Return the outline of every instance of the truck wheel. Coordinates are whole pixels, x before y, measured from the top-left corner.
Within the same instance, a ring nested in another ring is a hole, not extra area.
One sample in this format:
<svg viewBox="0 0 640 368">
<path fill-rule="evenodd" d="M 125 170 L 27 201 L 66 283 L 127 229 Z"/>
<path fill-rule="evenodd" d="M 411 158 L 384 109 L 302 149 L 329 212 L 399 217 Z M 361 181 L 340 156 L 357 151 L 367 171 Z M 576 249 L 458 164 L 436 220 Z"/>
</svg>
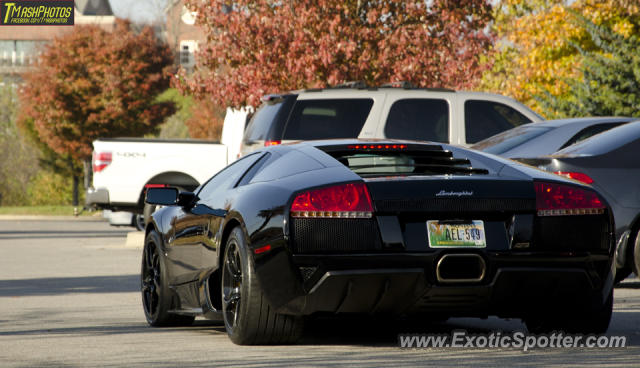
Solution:
<svg viewBox="0 0 640 368">
<path fill-rule="evenodd" d="M 155 211 L 156 209 L 156 205 L 145 203 L 143 210 L 142 218 L 143 224 L 144 222 L 144 228 L 149 223 L 151 216 Z"/>
<path fill-rule="evenodd" d="M 132 226 L 136 228 L 139 231 L 144 231 L 145 229 L 146 223 L 144 220 L 144 216 L 140 214 L 134 213 L 132 217 Z"/>
<path fill-rule="evenodd" d="M 279 314 L 274 311 L 264 297 L 252 264 L 249 259 L 247 243 L 241 228 L 236 227 L 232 232 L 226 244 L 223 266 L 222 279 L 222 309 L 225 326 L 228 335 L 232 342 L 241 345 L 264 344 L 288 344 L 296 342 L 302 334 L 302 318 L 297 316 Z"/>
</svg>

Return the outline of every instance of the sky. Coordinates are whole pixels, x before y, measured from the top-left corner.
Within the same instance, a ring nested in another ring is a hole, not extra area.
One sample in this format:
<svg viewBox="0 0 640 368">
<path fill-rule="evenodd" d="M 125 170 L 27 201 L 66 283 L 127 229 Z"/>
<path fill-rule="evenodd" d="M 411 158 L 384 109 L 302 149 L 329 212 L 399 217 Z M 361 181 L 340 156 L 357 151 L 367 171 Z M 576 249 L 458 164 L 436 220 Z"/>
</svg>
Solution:
<svg viewBox="0 0 640 368">
<path fill-rule="evenodd" d="M 163 18 L 163 9 L 167 2 L 167 0 L 108 0 L 114 13 L 118 17 L 123 18 L 127 18 L 135 22 L 149 23 Z"/>
</svg>

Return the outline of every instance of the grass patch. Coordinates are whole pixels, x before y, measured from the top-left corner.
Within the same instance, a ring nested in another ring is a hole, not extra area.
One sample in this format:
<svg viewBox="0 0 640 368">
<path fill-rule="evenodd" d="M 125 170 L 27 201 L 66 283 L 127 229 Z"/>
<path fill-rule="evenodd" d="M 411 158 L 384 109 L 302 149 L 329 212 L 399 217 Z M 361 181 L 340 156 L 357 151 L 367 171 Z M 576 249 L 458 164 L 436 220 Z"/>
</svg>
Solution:
<svg viewBox="0 0 640 368">
<path fill-rule="evenodd" d="M 42 205 L 40 206 L 0 206 L 0 215 L 33 215 L 56 216 L 73 216 L 74 212 L 74 207 L 70 205 Z M 80 214 L 80 216 L 99 216 L 100 212 L 93 211 L 91 212 L 85 211 Z M 83 208 L 79 206 L 79 211 Z"/>
</svg>

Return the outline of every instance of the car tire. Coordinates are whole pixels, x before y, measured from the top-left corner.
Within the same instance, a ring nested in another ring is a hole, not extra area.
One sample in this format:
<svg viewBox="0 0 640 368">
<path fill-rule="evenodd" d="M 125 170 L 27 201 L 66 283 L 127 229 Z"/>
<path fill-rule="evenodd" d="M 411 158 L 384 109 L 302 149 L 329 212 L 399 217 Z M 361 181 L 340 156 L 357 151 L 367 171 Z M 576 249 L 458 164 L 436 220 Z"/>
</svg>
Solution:
<svg viewBox="0 0 640 368">
<path fill-rule="evenodd" d="M 632 266 L 633 270 L 633 271 L 636 275 L 636 276 L 640 277 L 640 229 L 636 232 L 634 240 L 633 253 L 631 254 L 630 255 L 633 262 Z"/>
<path fill-rule="evenodd" d="M 613 306 L 613 289 L 607 299 L 602 305 L 595 306 L 590 310 L 579 312 L 569 315 L 537 316 L 526 319 L 525 323 L 529 332 L 537 334 L 542 333 L 548 333 L 556 331 L 563 331 L 567 333 L 596 334 L 605 334 L 608 328 L 612 314 Z"/>
<path fill-rule="evenodd" d="M 145 237 L 145 242 L 143 250 L 141 272 L 141 289 L 143 308 L 147 322 L 154 327 L 191 325 L 195 318 L 194 316 L 180 315 L 168 312 L 174 307 L 174 295 L 168 286 L 167 274 L 165 265 L 164 256 L 161 250 L 162 239 L 157 232 L 153 230 Z"/>
<path fill-rule="evenodd" d="M 232 231 L 226 243 L 222 267 L 221 290 L 223 319 L 227 333 L 232 342 L 241 345 L 270 344 L 290 344 L 296 342 L 302 334 L 302 318 L 297 316 L 278 314 L 270 306 L 263 294 L 248 253 L 249 252 L 245 235 L 240 227 L 236 227 Z"/>
<path fill-rule="evenodd" d="M 614 283 L 617 284 L 624 280 L 632 273 L 633 273 L 630 269 L 626 268 L 622 268 L 624 269 L 617 269 L 616 271 L 616 275 L 614 279 Z"/>
</svg>

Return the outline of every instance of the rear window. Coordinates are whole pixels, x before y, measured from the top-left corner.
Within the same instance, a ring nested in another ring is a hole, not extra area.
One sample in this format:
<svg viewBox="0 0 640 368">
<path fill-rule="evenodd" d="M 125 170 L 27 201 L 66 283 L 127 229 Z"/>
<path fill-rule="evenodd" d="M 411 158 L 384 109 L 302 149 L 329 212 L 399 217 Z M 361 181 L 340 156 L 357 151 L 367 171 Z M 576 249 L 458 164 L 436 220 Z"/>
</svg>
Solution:
<svg viewBox="0 0 640 368">
<path fill-rule="evenodd" d="M 320 100 L 301 100 L 297 101 L 286 125 L 283 137 L 284 140 L 308 140 L 342 138 L 354 138 L 358 137 L 373 105 L 373 99 L 324 99 Z"/>
<path fill-rule="evenodd" d="M 516 110 L 508 106 L 498 102 L 478 100 L 469 100 L 465 102 L 465 137 L 467 143 L 475 143 L 502 132 L 524 124 L 531 123 L 531 120 Z"/>
<path fill-rule="evenodd" d="M 564 144 L 561 148 L 562 149 L 598 134 L 623 124 L 624 123 L 607 123 L 605 124 L 597 124 L 586 128 L 582 130 L 576 134 Z"/>
<path fill-rule="evenodd" d="M 395 102 L 391 107 L 385 126 L 384 134 L 387 138 L 400 139 L 433 141 L 436 142 L 449 142 L 449 110 L 447 101 L 442 99 L 403 99 Z"/>
<path fill-rule="evenodd" d="M 243 142 L 247 144 L 254 141 L 262 141 L 266 140 L 281 139 L 282 129 L 284 122 L 288 116 L 288 112 L 296 98 L 294 95 L 288 95 L 283 98 L 276 99 L 272 101 L 266 102 L 254 113 L 246 128 L 243 139 Z"/>
<path fill-rule="evenodd" d="M 568 154 L 569 155 L 599 155 L 607 153 L 634 141 L 640 139 L 640 120 L 636 122 L 625 124 L 616 128 L 601 133 L 570 146 L 557 152 L 556 155 Z"/>
<path fill-rule="evenodd" d="M 271 124 L 282 104 L 281 102 L 276 104 L 265 104 L 257 110 L 247 126 L 244 137 L 245 142 L 260 140 L 265 140 Z"/>
<path fill-rule="evenodd" d="M 551 128 L 536 127 L 529 126 L 525 127 L 522 127 L 511 129 L 484 140 L 471 147 L 471 148 L 494 154 L 502 154 L 518 146 L 551 130 Z"/>
<path fill-rule="evenodd" d="M 451 151 L 444 150 L 438 145 L 422 146 L 413 149 L 409 146 L 402 144 L 405 148 L 399 150 L 377 149 L 353 149 L 349 146 L 335 147 L 322 147 L 323 150 L 354 172 L 362 177 L 399 176 L 452 175 L 486 174 L 487 170 L 479 168 L 473 168 L 470 161 L 465 158 L 455 158 Z M 381 146 L 388 146 L 391 144 L 384 144 Z"/>
</svg>

